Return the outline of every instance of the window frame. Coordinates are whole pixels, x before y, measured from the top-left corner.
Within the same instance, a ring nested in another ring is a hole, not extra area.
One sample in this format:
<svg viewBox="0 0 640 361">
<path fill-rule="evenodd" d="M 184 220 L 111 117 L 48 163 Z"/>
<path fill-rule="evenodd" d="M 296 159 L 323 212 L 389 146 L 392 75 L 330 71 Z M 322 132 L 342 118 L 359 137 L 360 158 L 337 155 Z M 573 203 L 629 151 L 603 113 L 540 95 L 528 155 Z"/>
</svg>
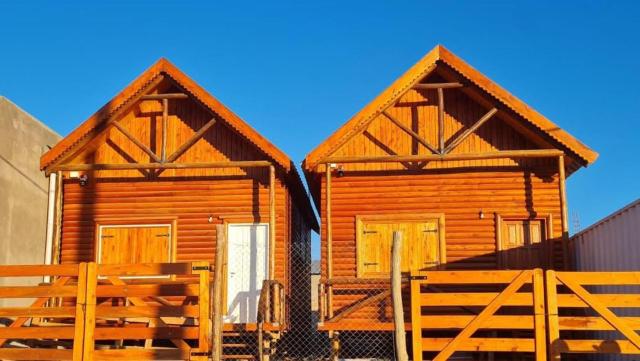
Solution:
<svg viewBox="0 0 640 361">
<path fill-rule="evenodd" d="M 355 266 L 356 270 L 356 278 L 366 278 L 378 279 L 384 276 L 366 275 L 361 266 L 363 244 L 362 231 L 365 223 L 369 222 L 390 223 L 416 223 L 423 221 L 437 220 L 438 224 L 438 254 L 440 261 L 439 266 L 443 267 L 447 264 L 445 227 L 445 213 L 434 213 L 404 214 L 392 213 L 394 214 L 358 215 L 355 216 L 356 248 Z"/>
<path fill-rule="evenodd" d="M 542 263 L 540 266 L 548 266 L 553 263 L 553 259 L 552 255 L 553 247 L 550 247 L 550 242 L 553 238 L 553 218 L 551 213 L 540 216 L 534 216 L 518 214 L 502 214 L 495 212 L 495 219 L 496 257 L 496 266 L 500 269 L 504 268 L 505 261 L 503 253 L 504 249 L 502 239 L 502 228 L 504 221 L 539 221 L 543 222 L 545 233 L 545 239 L 541 240 L 539 250 Z"/>
</svg>

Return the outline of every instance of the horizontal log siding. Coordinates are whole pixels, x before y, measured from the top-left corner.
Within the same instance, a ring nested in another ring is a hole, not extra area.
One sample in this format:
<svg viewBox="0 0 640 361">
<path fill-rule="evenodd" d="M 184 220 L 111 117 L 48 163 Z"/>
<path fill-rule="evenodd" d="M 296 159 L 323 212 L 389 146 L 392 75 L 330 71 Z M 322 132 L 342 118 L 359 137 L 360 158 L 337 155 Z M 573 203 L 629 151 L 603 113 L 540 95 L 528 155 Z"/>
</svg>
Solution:
<svg viewBox="0 0 640 361">
<path fill-rule="evenodd" d="M 411 213 L 444 213 L 448 268 L 456 269 L 497 269 L 495 223 L 494 212 L 505 215 L 517 215 L 526 216 L 533 213 L 543 216 L 553 215 L 553 237 L 561 237 L 560 204 L 557 176 L 551 172 L 543 176 L 522 171 L 478 171 L 472 172 L 460 170 L 456 173 L 412 175 L 379 175 L 332 177 L 333 265 L 333 277 L 356 277 L 355 215 L 364 215 Z M 355 313 L 339 322 L 392 322 L 391 303 L 389 298 Z M 326 215 L 325 180 L 323 176 L 322 183 L 322 273 L 326 278 Z M 334 297 L 334 309 L 338 310 L 355 303 L 364 293 L 340 294 L 340 286 L 335 286 L 337 293 Z M 562 247 L 556 242 L 554 249 L 554 263 L 559 267 L 562 263 Z M 481 208 L 485 214 L 484 219 L 478 219 Z"/>
<path fill-rule="evenodd" d="M 221 223 L 220 217 L 232 222 L 269 222 L 269 204 L 268 185 L 257 182 L 251 179 L 227 180 L 142 181 L 138 182 L 125 181 L 92 183 L 82 188 L 75 180 L 66 181 L 64 185 L 63 219 L 61 253 L 61 263 L 74 263 L 94 260 L 95 225 L 94 220 L 100 218 L 160 217 L 177 217 L 177 261 L 188 261 L 205 260 L 213 262 L 215 256 L 216 238 L 215 223 Z M 285 284 L 284 277 L 288 257 L 285 256 L 286 242 L 289 238 L 289 196 L 281 182 L 277 180 L 276 199 L 276 277 Z M 214 223 L 209 223 L 208 219 L 211 214 L 214 218 Z"/>
</svg>

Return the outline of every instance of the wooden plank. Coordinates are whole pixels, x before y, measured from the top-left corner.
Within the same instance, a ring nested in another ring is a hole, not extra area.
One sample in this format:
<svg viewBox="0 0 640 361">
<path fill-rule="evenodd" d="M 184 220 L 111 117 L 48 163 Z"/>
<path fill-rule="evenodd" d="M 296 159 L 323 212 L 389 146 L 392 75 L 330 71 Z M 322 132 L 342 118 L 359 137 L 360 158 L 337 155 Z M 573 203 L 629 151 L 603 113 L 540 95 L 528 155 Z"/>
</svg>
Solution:
<svg viewBox="0 0 640 361">
<path fill-rule="evenodd" d="M 640 294 L 592 294 L 593 298 L 606 305 L 609 307 L 630 308 L 640 307 Z M 567 307 L 586 308 L 591 307 L 577 296 L 573 294 L 557 294 L 557 303 L 559 307 Z"/>
<path fill-rule="evenodd" d="M 97 289 L 97 293 L 98 297 L 137 297 L 160 296 L 199 296 L 199 289 L 198 285 L 190 284 L 132 284 L 130 285 L 126 284 L 124 285 L 100 285 Z"/>
<path fill-rule="evenodd" d="M 459 345 L 467 342 L 469 338 L 473 335 L 486 319 L 495 313 L 499 308 L 503 306 L 504 301 L 506 300 L 519 290 L 524 284 L 531 280 L 532 272 L 530 271 L 522 271 L 520 275 L 511 283 L 495 298 L 481 311 L 473 321 L 445 346 L 433 360 L 434 361 L 446 361 L 455 351 L 459 349 Z"/>
<path fill-rule="evenodd" d="M 212 361 L 220 361 L 222 356 L 223 328 L 223 304 L 224 300 L 223 295 L 223 284 L 227 284 L 223 280 L 223 260 L 226 258 L 225 255 L 227 247 L 227 240 L 225 230 L 225 226 L 222 224 L 216 224 L 216 253 L 214 267 L 214 278 L 213 297 L 212 310 L 211 314 L 213 318 Z"/>
<path fill-rule="evenodd" d="M 460 293 L 423 293 L 420 299 L 422 303 L 422 306 L 428 306 L 435 307 L 444 305 L 451 306 L 485 306 L 499 294 L 494 292 L 478 293 Z M 523 293 L 515 293 L 511 298 L 505 301 L 504 306 L 533 306 L 533 301 L 530 293 Z"/>
<path fill-rule="evenodd" d="M 145 95 L 140 98 L 142 100 L 156 100 L 175 99 L 187 99 L 190 97 L 186 94 L 182 93 L 165 93 L 163 94 L 149 94 Z"/>
<path fill-rule="evenodd" d="M 152 158 L 154 162 L 161 162 L 161 159 L 157 157 L 157 155 L 150 149 L 146 145 L 141 142 L 125 128 L 118 122 L 114 122 L 113 125 L 117 129 L 139 148 L 142 150 Z"/>
<path fill-rule="evenodd" d="M 96 163 L 92 164 L 67 164 L 55 166 L 53 168 L 58 171 L 80 171 L 103 170 L 125 170 L 148 169 L 188 169 L 219 168 L 239 168 L 268 167 L 272 163 L 268 161 L 226 161 L 224 162 L 213 162 L 191 163 L 127 163 L 105 164 Z"/>
<path fill-rule="evenodd" d="M 76 264 L 65 264 L 63 265 L 0 265 L 0 277 L 39 277 L 48 275 L 49 276 L 65 276 L 69 277 L 78 275 L 78 269 Z"/>
<path fill-rule="evenodd" d="M 542 269 L 537 268 L 533 270 L 533 300 L 534 324 L 535 346 L 535 357 L 536 361 L 547 361 L 546 338 L 547 333 L 545 315 L 546 315 L 545 304 L 544 274 Z"/>
<path fill-rule="evenodd" d="M 535 343 L 533 339 L 511 338 L 469 338 L 457 347 L 455 351 L 465 351 L 469 352 L 480 351 L 517 352 L 535 352 Z M 453 341 L 453 339 L 445 338 L 425 338 L 422 342 L 423 351 L 440 351 Z M 434 357 L 434 361 L 438 359 Z"/>
<path fill-rule="evenodd" d="M 422 137 L 411 129 L 407 127 L 387 112 L 383 110 L 382 114 L 398 127 L 408 134 L 418 142 L 424 146 L 428 149 L 434 154 L 438 154 L 440 152 Z"/>
<path fill-rule="evenodd" d="M 560 330 L 594 330 L 613 331 L 616 329 L 601 317 L 573 316 L 564 316 L 559 318 L 558 322 Z M 619 317 L 620 320 L 634 330 L 640 331 L 640 317 Z"/>
<path fill-rule="evenodd" d="M 68 326 L 27 327 L 12 328 L 6 327 L 0 327 L 0 338 L 5 339 L 68 339 L 66 340 L 74 339 L 74 326 Z"/>
<path fill-rule="evenodd" d="M 568 353 L 599 353 L 622 354 L 640 354 L 640 350 L 632 342 L 625 340 L 564 340 L 558 345 L 559 352 Z"/>
<path fill-rule="evenodd" d="M 486 319 L 482 325 L 482 329 L 502 329 L 525 330 L 534 330 L 534 316 L 528 315 L 519 315 L 515 316 L 505 315 L 495 315 Z M 417 324 L 423 324 L 428 329 L 463 329 L 476 317 L 472 315 L 423 315 Z"/>
<path fill-rule="evenodd" d="M 71 297 L 75 296 L 76 286 L 4 286 L 0 288 L 0 298 L 35 298 L 48 297 L 46 298 L 55 297 Z"/>
<path fill-rule="evenodd" d="M 561 240 L 562 244 L 564 269 L 569 270 L 571 266 L 570 263 L 570 258 L 568 246 L 569 236 L 568 214 L 568 210 L 566 192 L 566 183 L 564 155 L 558 156 L 558 164 L 559 192 L 561 208 L 561 213 L 562 235 Z"/>
<path fill-rule="evenodd" d="M 161 162 L 166 162 L 167 158 L 167 154 L 166 150 L 167 144 L 168 110 L 168 98 L 162 98 L 162 127 L 161 150 Z"/>
<path fill-rule="evenodd" d="M 447 83 L 419 83 L 414 85 L 413 88 L 416 89 L 423 89 L 427 90 L 434 89 L 441 89 L 460 88 L 465 86 L 461 83 L 457 82 L 449 82 Z"/>
<path fill-rule="evenodd" d="M 423 356 L 422 343 L 422 330 L 424 324 L 431 328 L 430 322 L 423 322 L 423 319 L 421 307 L 422 302 L 421 299 L 421 286 L 422 282 L 418 282 L 414 277 L 415 273 L 411 271 L 410 292 L 411 296 L 410 300 L 411 310 L 411 321 L 412 339 L 413 361 L 422 361 Z"/>
<path fill-rule="evenodd" d="M 328 162 L 326 165 L 326 173 L 325 178 L 326 182 L 325 191 L 326 224 L 325 228 L 326 250 L 326 277 L 330 280 L 333 276 L 333 241 L 332 218 L 332 186 L 331 182 L 332 172 L 332 165 Z M 327 284 L 327 315 L 330 320 L 334 315 L 333 304 L 333 287 L 331 284 Z"/>
<path fill-rule="evenodd" d="M 276 193 L 275 195 L 276 187 L 276 173 L 274 165 L 270 165 L 269 168 L 269 244 L 269 279 L 271 280 L 275 279 L 276 239 Z"/>
<path fill-rule="evenodd" d="M 471 285 L 492 284 L 505 284 L 513 282 L 521 273 L 521 271 L 493 270 L 468 270 L 464 271 L 432 271 L 420 272 L 419 275 L 427 277 L 428 281 L 424 281 L 431 285 L 444 284 L 460 285 L 467 284 Z M 525 282 L 530 284 L 530 280 Z"/>
<path fill-rule="evenodd" d="M 531 149 L 529 150 L 508 150 L 487 152 L 475 153 L 436 154 L 418 155 L 399 155 L 377 156 L 356 156 L 330 157 L 323 159 L 323 162 L 330 163 L 377 163 L 400 162 L 440 161 L 451 161 L 474 160 L 493 159 L 516 158 L 544 158 L 557 157 L 563 154 L 562 151 L 551 149 Z"/>
<path fill-rule="evenodd" d="M 29 318 L 34 317 L 75 317 L 75 307 L 2 307 L 0 310 L 0 317 L 25 317 Z"/>
<path fill-rule="evenodd" d="M 559 280 L 586 303 L 595 311 L 614 327 L 618 331 L 624 335 L 628 340 L 640 350 L 640 336 L 630 327 L 621 320 L 605 305 L 595 298 L 579 284 L 569 277 L 560 272 L 556 274 L 556 275 Z"/>
<path fill-rule="evenodd" d="M 56 174 L 56 186 L 55 195 L 53 232 L 52 249 L 52 255 L 51 264 L 56 265 L 60 263 L 61 251 L 61 243 L 62 221 L 62 213 L 64 193 L 64 174 L 59 171 Z"/>
<path fill-rule="evenodd" d="M 73 352 L 71 350 L 55 349 L 21 348 L 0 348 L 0 359 L 7 360 L 30 360 L 28 361 L 37 360 L 72 360 L 73 356 Z"/>
<path fill-rule="evenodd" d="M 98 274 L 101 276 L 144 276 L 167 275 L 186 275 L 191 274 L 192 268 L 192 262 L 182 262 L 178 263 L 157 263 L 135 264 L 98 264 Z"/>
<path fill-rule="evenodd" d="M 453 150 L 468 137 L 487 121 L 493 117 L 497 113 L 498 109 L 494 107 L 491 109 L 470 127 L 468 128 L 448 145 L 443 152 L 445 155 Z"/>
<path fill-rule="evenodd" d="M 566 272 L 566 271 L 561 274 L 582 285 L 588 286 L 593 285 L 640 285 L 640 272 L 633 271 L 631 272 Z"/>
<path fill-rule="evenodd" d="M 193 266 L 200 269 L 193 272 L 199 275 L 199 291 L 198 302 L 200 314 L 198 320 L 199 333 L 198 342 L 198 350 L 201 352 L 210 352 L 211 346 L 209 342 L 211 338 L 210 330 L 210 316 L 209 312 L 211 307 L 210 300 L 210 281 L 209 262 L 204 261 L 202 262 L 194 262 Z"/>
<path fill-rule="evenodd" d="M 86 291 L 84 318 L 83 349 L 83 361 L 89 361 L 93 360 L 93 355 L 95 348 L 94 332 L 96 327 L 96 317 L 95 313 L 96 309 L 96 298 L 97 276 L 97 267 L 95 262 L 89 262 L 86 266 L 87 269 L 86 274 Z"/>
<path fill-rule="evenodd" d="M 438 137 L 439 145 L 438 150 L 441 155 L 444 151 L 444 93 L 442 88 L 437 88 L 438 108 Z"/>
<path fill-rule="evenodd" d="M 152 339 L 179 340 L 188 339 L 197 340 L 199 337 L 199 327 L 195 326 L 160 326 L 158 327 L 97 327 L 94 334 L 95 340 L 99 340 L 144 339 Z"/>
<path fill-rule="evenodd" d="M 125 359 L 132 360 L 190 360 L 190 350 L 174 349 L 141 349 L 129 348 L 127 349 L 118 349 L 96 350 L 94 353 L 94 360 L 121 360 Z"/>
<path fill-rule="evenodd" d="M 199 306 L 155 306 L 151 305 L 147 306 L 122 306 L 100 305 L 96 307 L 96 317 L 101 318 L 120 318 L 143 317 L 185 317 L 194 318 L 199 317 Z"/>
<path fill-rule="evenodd" d="M 401 268 L 402 242 L 402 231 L 394 231 L 391 256 L 392 260 L 391 274 L 392 288 L 392 296 L 393 314 L 395 330 L 394 334 L 396 355 L 398 361 L 408 361 L 408 357 L 406 345 L 406 335 L 404 325 L 404 318 L 402 294 Z"/>
<path fill-rule="evenodd" d="M 78 281 L 76 301 L 76 306 L 75 304 L 76 311 L 74 328 L 73 345 L 73 361 L 83 361 L 84 350 L 85 318 L 86 289 L 87 285 L 87 263 L 80 263 L 78 266 Z"/>
</svg>

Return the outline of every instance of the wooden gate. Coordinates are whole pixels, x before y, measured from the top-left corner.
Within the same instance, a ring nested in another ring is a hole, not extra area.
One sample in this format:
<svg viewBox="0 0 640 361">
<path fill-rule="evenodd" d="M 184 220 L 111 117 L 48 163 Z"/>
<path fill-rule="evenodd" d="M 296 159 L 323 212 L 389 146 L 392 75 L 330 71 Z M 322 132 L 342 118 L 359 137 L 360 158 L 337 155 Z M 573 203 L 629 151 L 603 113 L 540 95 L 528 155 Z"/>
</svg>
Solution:
<svg viewBox="0 0 640 361">
<path fill-rule="evenodd" d="M 150 360 L 208 360 L 210 348 L 210 308 L 209 291 L 210 275 L 208 262 L 120 265 L 99 265 L 95 263 L 82 263 L 74 265 L 34 266 L 0 266 L 0 277 L 53 276 L 57 278 L 53 283 L 27 286 L 0 286 L 0 298 L 36 298 L 29 307 L 0 307 L 0 317 L 12 317 L 8 327 L 0 329 L 0 346 L 5 345 L 8 340 L 16 340 L 20 348 L 0 347 L 0 359 L 25 360 L 90 360 L 113 359 Z M 167 340 L 172 344 L 161 344 L 162 340 Z"/>
<path fill-rule="evenodd" d="M 550 360 L 559 360 L 562 353 L 599 353 L 640 354 L 640 337 L 636 331 L 640 329 L 640 280 L 640 272 L 557 272 L 550 270 L 546 272 L 546 291 L 548 310 L 547 320 L 549 336 Z M 619 314 L 626 313 L 626 317 L 618 316 L 611 308 Z M 635 308 L 635 314 L 630 311 Z M 590 287 L 589 291 L 584 287 Z"/>
<path fill-rule="evenodd" d="M 433 361 L 443 361 L 449 359 L 455 351 L 514 352 L 534 353 L 536 360 L 546 360 L 546 343 L 543 271 L 539 269 L 519 271 L 430 271 L 411 274 L 411 306 L 413 361 L 423 360 L 423 352 L 429 351 L 437 353 Z"/>
</svg>

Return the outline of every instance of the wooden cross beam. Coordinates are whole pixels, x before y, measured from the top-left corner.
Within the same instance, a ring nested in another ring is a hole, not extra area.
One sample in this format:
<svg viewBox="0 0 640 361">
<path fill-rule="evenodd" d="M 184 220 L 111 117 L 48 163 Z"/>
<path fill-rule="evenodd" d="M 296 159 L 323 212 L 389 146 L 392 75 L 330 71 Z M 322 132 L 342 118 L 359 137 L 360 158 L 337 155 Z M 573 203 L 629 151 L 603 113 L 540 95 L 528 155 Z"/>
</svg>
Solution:
<svg viewBox="0 0 640 361">
<path fill-rule="evenodd" d="M 184 143 L 172 154 L 165 161 L 170 163 L 174 161 L 188 149 L 192 146 L 201 138 L 202 138 L 206 131 L 210 129 L 216 122 L 216 118 L 212 118 L 202 127 L 190 138 Z"/>
<path fill-rule="evenodd" d="M 430 144 L 423 138 L 418 134 L 403 124 L 392 116 L 386 111 L 384 111 L 381 113 L 397 126 L 408 134 L 421 144 L 428 148 L 434 155 L 440 153 Z"/>
<path fill-rule="evenodd" d="M 455 139 L 443 150 L 443 154 L 447 154 L 459 145 L 463 141 L 474 132 L 487 121 L 495 114 L 499 111 L 495 107 L 490 110 L 470 127 L 467 129 L 460 135 Z"/>
<path fill-rule="evenodd" d="M 116 128 L 131 141 L 137 146 L 150 156 L 155 162 L 160 162 L 160 160 L 154 152 L 141 142 L 135 137 L 125 128 L 118 122 L 114 122 L 113 125 Z"/>
</svg>

